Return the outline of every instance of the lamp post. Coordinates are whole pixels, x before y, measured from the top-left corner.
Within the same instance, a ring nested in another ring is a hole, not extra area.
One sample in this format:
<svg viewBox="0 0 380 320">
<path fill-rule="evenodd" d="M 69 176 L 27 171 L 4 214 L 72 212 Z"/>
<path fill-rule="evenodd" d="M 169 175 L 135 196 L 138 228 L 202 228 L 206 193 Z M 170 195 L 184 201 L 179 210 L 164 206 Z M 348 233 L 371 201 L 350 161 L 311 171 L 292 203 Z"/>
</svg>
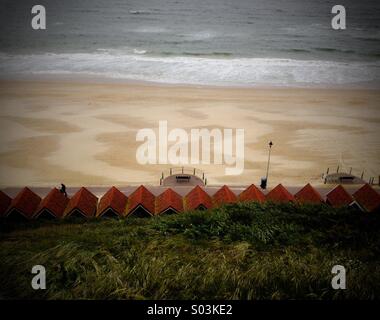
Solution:
<svg viewBox="0 0 380 320">
<path fill-rule="evenodd" d="M 268 179 L 269 171 L 270 159 L 271 153 L 271 149 L 273 145 L 273 143 L 271 140 L 268 145 L 269 145 L 268 163 L 267 164 L 266 179 L 267 181 Z"/>
<path fill-rule="evenodd" d="M 260 186 L 262 189 L 266 189 L 267 185 L 267 182 L 269 174 L 270 157 L 271 153 L 271 147 L 273 146 L 273 142 L 271 140 L 268 145 L 269 145 L 269 150 L 267 166 L 266 174 L 265 178 L 261 178 L 261 182 Z"/>
</svg>

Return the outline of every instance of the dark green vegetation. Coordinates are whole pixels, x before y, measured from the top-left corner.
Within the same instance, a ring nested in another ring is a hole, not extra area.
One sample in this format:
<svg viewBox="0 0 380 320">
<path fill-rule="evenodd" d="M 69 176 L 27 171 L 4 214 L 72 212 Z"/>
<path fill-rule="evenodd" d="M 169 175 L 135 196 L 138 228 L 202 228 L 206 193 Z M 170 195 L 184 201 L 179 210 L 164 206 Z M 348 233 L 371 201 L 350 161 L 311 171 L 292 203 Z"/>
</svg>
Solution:
<svg viewBox="0 0 380 320">
<path fill-rule="evenodd" d="M 294 299 L 371 299 L 380 297 L 380 216 L 366 214 L 346 208 L 337 210 L 326 206 L 302 206 L 273 204 L 239 203 L 204 212 L 198 211 L 174 215 L 149 218 L 106 219 L 26 222 L 18 225 L 5 222 L 1 223 L 0 262 L 0 294 L 2 298 L 95 299 Z M 33 291 L 30 285 L 32 265 L 43 264 L 47 271 L 47 290 Z M 331 268 L 337 264 L 345 265 L 347 272 L 347 290 L 333 290 L 331 286 Z"/>
</svg>

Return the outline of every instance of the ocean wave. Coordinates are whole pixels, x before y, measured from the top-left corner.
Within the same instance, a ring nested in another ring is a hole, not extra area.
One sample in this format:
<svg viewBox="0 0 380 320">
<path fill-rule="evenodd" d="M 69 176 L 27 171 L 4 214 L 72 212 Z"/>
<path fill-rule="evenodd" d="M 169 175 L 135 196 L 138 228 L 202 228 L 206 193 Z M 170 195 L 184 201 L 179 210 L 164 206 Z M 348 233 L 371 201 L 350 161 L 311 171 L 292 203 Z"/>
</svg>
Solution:
<svg viewBox="0 0 380 320">
<path fill-rule="evenodd" d="M 217 35 L 215 32 L 211 31 L 201 31 L 199 32 L 195 32 L 187 34 L 183 34 L 182 36 L 186 39 L 192 41 L 202 41 L 209 40 L 216 37 Z"/>
<path fill-rule="evenodd" d="M 130 10 L 129 13 L 135 15 L 148 15 L 152 13 L 151 11 L 145 10 Z"/>
<path fill-rule="evenodd" d="M 146 52 L 148 51 L 139 49 L 135 49 L 132 51 L 136 54 L 142 55 L 148 53 Z"/>
<path fill-rule="evenodd" d="M 309 53 L 310 51 L 306 49 L 292 48 L 294 49 L 285 49 L 281 51 L 283 51 L 293 53 Z"/>
<path fill-rule="evenodd" d="M 185 56 L 202 57 L 210 57 L 208 58 L 215 57 L 230 57 L 234 54 L 227 52 L 213 52 L 209 53 L 197 52 L 183 52 L 182 55 Z M 174 55 L 176 54 L 171 54 Z"/>
<path fill-rule="evenodd" d="M 140 33 L 148 33 L 157 34 L 164 33 L 168 31 L 166 28 L 154 26 L 144 26 L 131 30 L 131 32 Z"/>
<path fill-rule="evenodd" d="M 355 37 L 355 39 L 356 39 L 368 42 L 380 42 L 380 35 L 374 35 L 376 36 L 368 37 Z"/>
<path fill-rule="evenodd" d="M 0 53 L 0 73 L 4 76 L 8 75 L 37 74 L 71 74 L 96 75 L 108 78 L 181 84 L 234 85 L 248 86 L 263 85 L 286 86 L 341 85 L 367 83 L 380 84 L 380 61 L 368 62 L 352 62 L 348 63 L 331 61 L 264 58 L 209 57 L 185 56 L 154 56 L 146 54 L 126 54 L 116 51 L 108 52 L 104 50 L 93 53 L 53 54 L 12 55 Z"/>
<path fill-rule="evenodd" d="M 322 52 L 326 52 L 330 53 L 333 52 L 342 53 L 351 54 L 356 52 L 353 50 L 344 50 L 335 48 L 325 47 L 317 47 L 312 49 Z"/>
</svg>

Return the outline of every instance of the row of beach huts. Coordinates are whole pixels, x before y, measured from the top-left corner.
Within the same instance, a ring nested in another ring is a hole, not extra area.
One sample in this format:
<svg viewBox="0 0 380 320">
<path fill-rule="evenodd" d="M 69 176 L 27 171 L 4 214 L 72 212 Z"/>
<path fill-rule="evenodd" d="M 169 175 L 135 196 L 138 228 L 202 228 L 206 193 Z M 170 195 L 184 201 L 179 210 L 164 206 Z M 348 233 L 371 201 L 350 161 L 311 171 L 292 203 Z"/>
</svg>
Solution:
<svg viewBox="0 0 380 320">
<path fill-rule="evenodd" d="M 88 218 L 109 216 L 126 217 L 131 215 L 144 216 L 155 216 L 167 213 L 178 213 L 198 209 L 208 209 L 228 203 L 233 203 L 241 201 L 253 201 L 262 202 L 266 201 L 279 202 L 292 202 L 302 204 L 308 203 L 315 204 L 325 204 L 333 207 L 354 206 L 365 212 L 380 212 L 380 193 L 368 184 L 362 186 L 351 195 L 342 185 L 338 185 L 323 196 L 313 187 L 309 183 L 294 194 L 288 191 L 281 183 L 265 195 L 259 188 L 252 184 L 238 194 L 225 185 L 221 187 L 211 196 L 204 188 L 198 185 L 192 188 L 188 193 L 183 196 L 176 192 L 175 188 L 166 188 L 160 194 L 155 195 L 146 187 L 142 185 L 138 187 L 128 195 L 115 187 L 111 187 L 108 191 L 99 198 L 85 187 L 81 188 L 70 198 L 55 187 L 42 198 L 28 187 L 23 188 L 13 199 L 5 192 L 0 191 L 0 218 L 31 220 L 39 218 L 55 218 L 59 219 L 72 216 L 78 216 Z"/>
</svg>

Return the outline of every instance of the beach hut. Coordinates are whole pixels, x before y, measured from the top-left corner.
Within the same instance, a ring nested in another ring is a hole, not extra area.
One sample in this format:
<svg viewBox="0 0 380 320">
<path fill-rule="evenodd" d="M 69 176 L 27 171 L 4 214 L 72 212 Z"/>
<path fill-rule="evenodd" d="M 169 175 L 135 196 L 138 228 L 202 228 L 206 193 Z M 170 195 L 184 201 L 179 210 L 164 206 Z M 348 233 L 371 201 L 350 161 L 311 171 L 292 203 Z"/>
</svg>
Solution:
<svg viewBox="0 0 380 320">
<path fill-rule="evenodd" d="M 62 218 L 65 209 L 69 201 L 69 199 L 61 192 L 57 188 L 53 188 L 45 197 L 40 203 L 33 217 L 36 218 Z"/>
<path fill-rule="evenodd" d="M 3 217 L 6 212 L 12 201 L 12 200 L 8 195 L 1 191 L 0 192 L 0 217 Z"/>
<path fill-rule="evenodd" d="M 142 185 L 136 189 L 129 197 L 127 207 L 127 216 L 132 214 L 136 216 L 143 217 L 153 216 L 155 213 L 155 196 L 145 187 Z"/>
<path fill-rule="evenodd" d="M 345 206 L 349 206 L 353 204 L 354 200 L 352 196 L 344 189 L 342 185 L 338 185 L 326 195 L 326 203 L 336 208 Z"/>
<path fill-rule="evenodd" d="M 216 206 L 220 206 L 220 205 L 229 203 L 233 203 L 237 202 L 237 197 L 231 190 L 228 186 L 224 185 L 214 194 L 212 198 L 213 202 Z"/>
<path fill-rule="evenodd" d="M 306 185 L 294 195 L 295 199 L 300 203 L 305 204 L 319 204 L 324 202 L 322 197 L 321 196 L 318 191 L 316 191 L 309 183 Z"/>
<path fill-rule="evenodd" d="M 212 200 L 210 196 L 199 186 L 196 186 L 185 196 L 184 201 L 184 205 L 186 210 L 198 210 L 196 209 L 205 210 L 212 208 Z"/>
<path fill-rule="evenodd" d="M 238 196 L 238 200 L 241 201 L 249 201 L 264 202 L 265 200 L 265 195 L 261 192 L 262 191 L 253 184 L 248 187 Z"/>
<path fill-rule="evenodd" d="M 353 197 L 365 211 L 370 212 L 380 211 L 380 194 L 375 190 L 368 184 L 365 184 L 353 194 Z"/>
<path fill-rule="evenodd" d="M 178 213 L 183 212 L 183 200 L 181 196 L 170 188 L 169 188 L 159 195 L 156 199 L 156 214 L 173 213 Z"/>
<path fill-rule="evenodd" d="M 32 218 L 41 201 L 41 198 L 27 187 L 22 189 L 12 201 L 10 206 L 5 214 L 6 217 L 11 218 L 19 219 L 21 217 L 28 219 Z"/>
<path fill-rule="evenodd" d="M 115 187 L 113 186 L 103 195 L 99 202 L 96 216 L 99 217 L 105 216 L 110 217 L 121 217 L 125 214 L 128 198 L 128 197 Z"/>
<path fill-rule="evenodd" d="M 266 196 L 266 200 L 268 201 L 284 203 L 291 202 L 295 200 L 293 196 L 282 184 L 278 184 L 275 188 L 270 191 Z"/>
<path fill-rule="evenodd" d="M 64 212 L 64 217 L 72 216 L 89 218 L 95 216 L 97 205 L 98 198 L 86 188 L 82 187 L 70 200 Z"/>
</svg>

